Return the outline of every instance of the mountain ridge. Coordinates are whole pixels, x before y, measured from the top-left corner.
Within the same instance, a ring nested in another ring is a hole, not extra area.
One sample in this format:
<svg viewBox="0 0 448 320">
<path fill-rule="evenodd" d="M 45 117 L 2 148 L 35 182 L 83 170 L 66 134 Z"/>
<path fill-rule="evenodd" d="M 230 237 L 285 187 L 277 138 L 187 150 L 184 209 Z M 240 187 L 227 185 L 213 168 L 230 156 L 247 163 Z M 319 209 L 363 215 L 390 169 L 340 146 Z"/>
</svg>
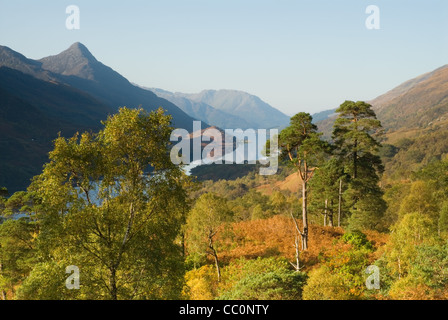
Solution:
<svg viewBox="0 0 448 320">
<path fill-rule="evenodd" d="M 29 59 L 22 54 L 6 46 L 0 46 L 0 67 L 3 66 L 23 72 L 23 73 L 32 75 L 32 76 L 42 80 L 50 81 L 55 79 L 49 72 L 42 69 L 42 63 L 36 60 Z"/>
<path fill-rule="evenodd" d="M 265 102 L 260 98 L 244 91 L 229 89 L 223 89 L 217 90 L 207 89 L 197 93 L 174 93 L 175 96 L 187 99 L 196 103 L 203 103 L 223 112 L 242 119 L 248 124 L 248 128 L 259 129 L 282 128 L 286 127 L 289 123 L 290 117 Z"/>
<path fill-rule="evenodd" d="M 88 94 L 102 103 L 108 105 L 117 111 L 119 107 L 142 107 L 148 111 L 152 111 L 160 107 L 164 108 L 167 112 L 173 116 L 173 125 L 191 131 L 194 118 L 185 113 L 175 105 L 165 99 L 157 97 L 154 93 L 144 90 L 133 85 L 124 77 L 95 58 L 85 45 L 77 41 L 67 49 L 58 54 L 45 57 L 39 60 L 32 60 L 7 47 L 0 47 L 0 66 L 4 66 L 21 71 L 43 80 L 57 82 L 71 86 Z M 205 122 L 204 126 L 209 126 Z"/>
<path fill-rule="evenodd" d="M 58 54 L 46 57 L 39 60 L 43 69 L 48 70 L 54 73 L 65 75 L 75 75 L 79 77 L 91 80 L 94 79 L 93 71 L 91 64 L 100 63 L 83 44 L 79 42 L 76 42 L 67 49 Z"/>
<path fill-rule="evenodd" d="M 157 88 L 144 88 L 153 92 L 158 96 L 170 101 L 176 105 L 189 115 L 200 120 L 224 129 L 237 128 L 246 129 L 255 127 L 256 125 L 247 121 L 244 119 L 215 108 L 203 102 L 198 101 L 194 101 L 183 96 L 185 94 L 178 92 L 169 92 L 169 91 Z"/>
<path fill-rule="evenodd" d="M 143 89 L 132 84 L 124 77 L 110 67 L 105 65 L 96 59 L 84 45 L 78 42 L 69 47 L 68 49 L 56 55 L 47 57 L 40 59 L 43 68 L 56 74 L 58 74 L 61 81 L 88 93 L 100 101 L 110 106 L 116 110 L 120 107 L 141 107 L 148 111 L 153 111 L 160 107 L 164 108 L 169 114 L 173 116 L 173 126 L 190 130 L 192 130 L 194 118 L 191 117 L 174 104 L 165 99 L 159 97 L 152 92 Z M 79 65 L 70 61 L 79 62 Z M 209 126 L 205 122 L 203 126 Z"/>
</svg>

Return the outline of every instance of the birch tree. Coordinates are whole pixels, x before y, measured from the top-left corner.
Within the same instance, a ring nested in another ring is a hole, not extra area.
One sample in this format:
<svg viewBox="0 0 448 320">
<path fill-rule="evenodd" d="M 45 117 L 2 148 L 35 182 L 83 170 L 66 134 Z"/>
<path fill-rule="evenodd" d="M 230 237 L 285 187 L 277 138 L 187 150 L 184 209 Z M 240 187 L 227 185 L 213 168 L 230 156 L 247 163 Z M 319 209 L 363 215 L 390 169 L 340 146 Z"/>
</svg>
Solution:
<svg viewBox="0 0 448 320">
<path fill-rule="evenodd" d="M 171 117 L 160 110 L 148 113 L 140 109 L 121 108 L 119 113 L 109 117 L 104 123 L 104 129 L 97 134 L 87 132 L 68 139 L 60 137 L 55 140 L 54 149 L 50 154 L 50 162 L 46 164 L 42 174 L 36 178 L 31 187 L 42 201 L 37 210 L 42 229 L 39 235 L 39 246 L 42 262 L 55 261 L 80 267 L 81 287 L 77 298 L 120 299 L 174 298 L 181 292 L 183 273 L 183 260 L 181 247 L 176 240 L 184 220 L 186 201 L 184 186 L 187 180 L 181 169 L 172 164 L 169 155 L 169 137 L 172 130 L 170 125 Z M 62 283 L 61 298 L 65 294 Z"/>
<path fill-rule="evenodd" d="M 233 215 L 232 211 L 228 207 L 226 199 L 222 198 L 211 193 L 204 194 L 197 200 L 188 217 L 187 224 L 187 244 L 188 250 L 191 255 L 206 255 L 212 257 L 216 268 L 218 282 L 221 281 L 221 271 L 217 251 L 217 235 L 224 229 L 225 223 L 230 221 Z"/>
</svg>

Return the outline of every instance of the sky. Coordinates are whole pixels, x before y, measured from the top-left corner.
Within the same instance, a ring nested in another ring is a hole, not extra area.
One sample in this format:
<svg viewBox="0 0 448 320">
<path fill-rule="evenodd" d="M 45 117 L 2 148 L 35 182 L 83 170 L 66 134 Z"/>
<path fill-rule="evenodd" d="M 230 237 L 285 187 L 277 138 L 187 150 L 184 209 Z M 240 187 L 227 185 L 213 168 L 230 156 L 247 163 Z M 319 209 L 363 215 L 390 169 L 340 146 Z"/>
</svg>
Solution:
<svg viewBox="0 0 448 320">
<path fill-rule="evenodd" d="M 42 0 L 0 0 L 0 43 L 33 59 L 57 54 L 76 42 L 82 42 L 98 60 L 114 69 L 132 82 L 147 87 L 155 87 L 175 92 L 195 93 L 207 89 L 228 89 L 241 90 L 255 95 L 288 115 L 303 111 L 313 113 L 337 107 L 345 100 L 371 100 L 405 81 L 448 64 L 448 0 L 442 0 L 234 0 L 130 0 L 126 1 Z M 79 7 L 79 29 L 67 29 L 66 20 L 71 17 L 65 10 L 70 4 Z M 365 24 L 373 12 L 365 13 L 368 5 L 375 5 L 379 11 L 379 29 L 368 29 Z"/>
</svg>

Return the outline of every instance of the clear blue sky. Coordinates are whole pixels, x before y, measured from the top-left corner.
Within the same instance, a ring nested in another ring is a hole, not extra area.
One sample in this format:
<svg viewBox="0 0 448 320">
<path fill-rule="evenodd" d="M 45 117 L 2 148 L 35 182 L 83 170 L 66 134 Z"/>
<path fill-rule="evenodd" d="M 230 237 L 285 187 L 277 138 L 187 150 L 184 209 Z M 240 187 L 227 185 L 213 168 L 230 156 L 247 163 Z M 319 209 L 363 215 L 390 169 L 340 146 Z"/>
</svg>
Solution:
<svg viewBox="0 0 448 320">
<path fill-rule="evenodd" d="M 315 112 L 336 107 L 345 100 L 370 100 L 404 81 L 448 63 L 448 0 L 306 0 L 163 0 L 95 1 L 0 0 L 0 43 L 35 59 L 59 53 L 78 41 L 86 45 L 96 58 L 117 71 L 133 82 L 145 86 L 190 93 L 208 89 L 231 89 L 242 90 L 258 96 L 275 107 L 290 115 L 300 111 Z M 69 30 L 65 28 L 66 6 L 74 4 L 80 8 L 80 30 Z M 369 30 L 365 27 L 366 7 L 373 4 L 380 8 L 380 30 Z"/>
</svg>

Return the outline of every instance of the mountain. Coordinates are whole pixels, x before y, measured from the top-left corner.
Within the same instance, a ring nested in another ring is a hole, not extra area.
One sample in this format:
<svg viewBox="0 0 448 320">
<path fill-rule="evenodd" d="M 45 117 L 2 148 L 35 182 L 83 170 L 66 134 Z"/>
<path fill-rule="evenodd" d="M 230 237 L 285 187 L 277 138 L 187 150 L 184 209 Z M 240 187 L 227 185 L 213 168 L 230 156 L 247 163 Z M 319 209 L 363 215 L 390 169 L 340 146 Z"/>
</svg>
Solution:
<svg viewBox="0 0 448 320">
<path fill-rule="evenodd" d="M 37 61 L 27 58 L 21 54 L 5 46 L 0 46 L 0 67 L 5 66 L 15 70 L 17 70 L 30 75 L 39 79 L 45 80 L 47 81 L 54 80 L 54 77 L 51 76 L 50 72 L 46 71 L 41 68 L 41 63 Z"/>
<path fill-rule="evenodd" d="M 259 97 L 241 91 L 233 90 L 205 90 L 197 94 L 175 93 L 176 98 L 177 97 L 185 98 L 196 103 L 203 103 L 221 111 L 244 120 L 252 128 L 256 129 L 260 128 L 264 129 L 277 128 L 285 128 L 289 123 L 289 117 L 260 99 Z M 235 126 L 230 127 L 234 128 Z"/>
<path fill-rule="evenodd" d="M 371 101 L 374 109 L 386 130 L 385 143 L 390 144 L 383 151 L 383 161 L 385 162 L 387 177 L 393 179 L 400 179 L 412 177 L 412 173 L 435 161 L 447 158 L 448 154 L 448 65 L 442 67 L 406 82 L 383 95 Z"/>
<path fill-rule="evenodd" d="M 118 79 L 121 81 L 121 84 L 125 84 L 126 80 L 113 71 L 112 69 L 104 65 L 96 59 L 84 45 L 78 42 L 72 45 L 66 50 L 56 55 L 43 58 L 39 60 L 41 67 L 54 73 L 69 76 L 74 76 L 85 79 L 102 81 L 107 80 L 108 75 L 114 80 Z"/>
<path fill-rule="evenodd" d="M 448 64 L 432 71 L 405 82 L 382 95 L 368 102 L 370 103 L 378 118 L 381 122 L 386 132 L 386 138 L 390 141 L 395 141 L 403 136 L 410 137 L 414 137 L 423 134 L 428 130 L 437 130 L 448 125 Z M 330 137 L 336 114 L 316 123 L 320 129 L 326 137 Z"/>
<path fill-rule="evenodd" d="M 448 65 L 446 65 L 412 79 L 407 81 L 384 94 L 374 99 L 371 103 L 374 104 L 378 111 L 385 107 L 388 103 L 394 99 L 399 97 L 415 87 L 421 84 L 427 80 L 432 81 L 431 79 L 435 76 L 440 72 L 444 73 L 444 70 L 448 68 Z"/>
<path fill-rule="evenodd" d="M 96 131 L 101 128 L 101 121 L 117 111 L 120 106 L 135 107 L 141 106 L 149 111 L 162 107 L 173 116 L 173 126 L 184 128 L 191 132 L 194 119 L 170 102 L 157 96 L 153 93 L 133 85 L 125 78 L 96 59 L 82 43 L 76 43 L 60 54 L 37 60 L 33 60 L 5 46 L 0 46 L 0 186 L 5 186 L 12 192 L 25 189 L 33 176 L 41 172 L 43 164 L 48 161 L 48 153 L 52 148 L 52 141 L 60 134 L 66 137 L 72 136 L 75 132 Z M 207 124 L 203 122 L 202 127 L 207 128 Z"/>
<path fill-rule="evenodd" d="M 149 111 L 162 107 L 173 117 L 173 123 L 175 127 L 187 129 L 191 132 L 194 119 L 188 115 L 171 102 L 159 97 L 152 92 L 133 85 L 128 80 L 112 69 L 98 61 L 83 44 L 77 42 L 64 51 L 57 55 L 46 57 L 39 60 L 43 70 L 49 71 L 58 76 L 58 80 L 87 93 L 116 110 L 121 106 L 134 107 L 140 106 Z M 204 127 L 208 126 L 205 122 Z"/>
<path fill-rule="evenodd" d="M 187 98 L 181 93 L 175 93 L 156 88 L 144 88 L 153 92 L 158 96 L 167 100 L 173 103 L 189 115 L 199 120 L 201 120 L 211 125 L 224 129 L 235 129 L 239 128 L 244 129 L 253 128 L 257 126 L 237 116 L 222 111 L 202 102 L 198 102 Z"/>
<path fill-rule="evenodd" d="M 27 187 L 32 177 L 40 173 L 42 166 L 48 159 L 47 153 L 52 149 L 52 142 L 59 133 L 63 136 L 72 136 L 76 131 L 97 130 L 101 127 L 100 121 L 105 120 L 108 114 L 112 114 L 115 111 L 87 94 L 74 88 L 61 84 L 42 80 L 16 70 L 5 67 L 0 67 L 0 151 L 0 186 L 5 186 L 11 191 L 23 190 Z"/>
<path fill-rule="evenodd" d="M 399 86 L 371 101 L 370 102 L 378 117 L 389 132 L 399 130 L 417 130 L 429 127 L 435 127 L 445 123 L 448 118 L 448 65 L 447 65 L 406 82 Z"/>
<path fill-rule="evenodd" d="M 386 169 L 383 179 L 406 179 L 411 177 L 414 172 L 435 161 L 445 159 L 448 155 L 448 64 L 432 71 L 407 81 L 369 102 L 383 126 L 385 133 L 383 140 L 384 147 L 379 151 Z M 330 138 L 336 114 L 316 123 L 322 132 L 326 138 Z"/>
</svg>

